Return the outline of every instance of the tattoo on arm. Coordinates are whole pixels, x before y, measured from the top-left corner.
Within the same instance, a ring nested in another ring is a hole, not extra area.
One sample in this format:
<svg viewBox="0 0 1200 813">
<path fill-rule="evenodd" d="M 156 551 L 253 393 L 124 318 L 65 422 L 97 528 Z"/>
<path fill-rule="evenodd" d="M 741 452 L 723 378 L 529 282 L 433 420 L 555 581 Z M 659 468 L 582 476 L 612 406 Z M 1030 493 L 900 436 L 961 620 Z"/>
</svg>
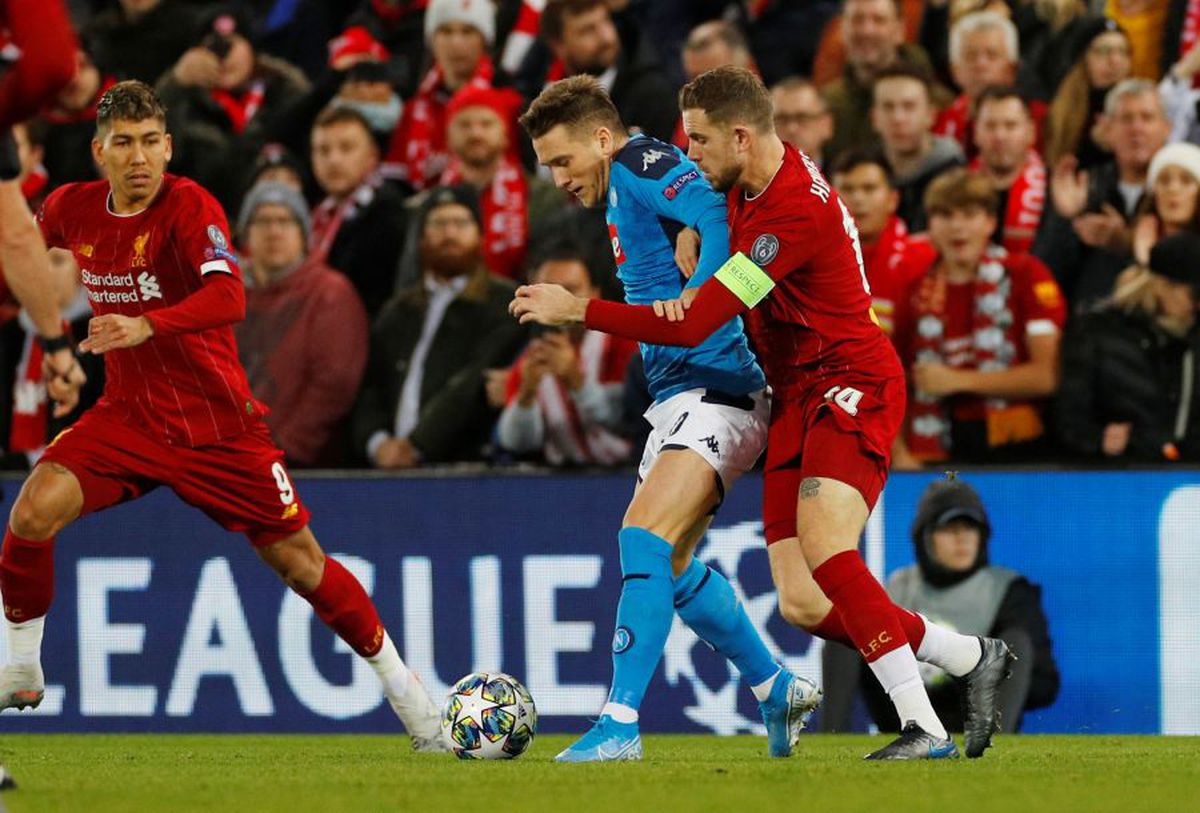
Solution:
<svg viewBox="0 0 1200 813">
<path fill-rule="evenodd" d="M 820 484 L 820 480 L 814 477 L 810 477 L 803 480 L 800 487 L 800 495 L 802 499 L 812 499 L 819 496 Z"/>
</svg>

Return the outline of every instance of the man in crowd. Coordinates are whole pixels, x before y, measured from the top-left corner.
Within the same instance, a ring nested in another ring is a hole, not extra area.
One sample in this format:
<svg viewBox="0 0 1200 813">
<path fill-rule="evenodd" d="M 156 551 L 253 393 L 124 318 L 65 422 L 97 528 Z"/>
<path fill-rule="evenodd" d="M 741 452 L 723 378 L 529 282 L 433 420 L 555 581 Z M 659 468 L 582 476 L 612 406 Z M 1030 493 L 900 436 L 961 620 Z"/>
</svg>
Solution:
<svg viewBox="0 0 1200 813">
<path fill-rule="evenodd" d="M 521 347 L 525 332 L 506 315 L 514 286 L 489 273 L 482 259 L 482 232 L 474 190 L 462 185 L 431 189 L 421 213 L 420 250 L 422 277 L 416 285 L 401 291 L 385 306 L 373 328 L 368 374 L 354 414 L 355 447 L 364 453 L 372 466 L 382 469 L 412 468 L 427 463 L 479 459 L 496 415 L 487 403 L 484 386 L 484 371 L 509 365 Z"/>
<path fill-rule="evenodd" d="M 845 0 L 842 15 L 842 30 L 846 53 L 846 62 L 843 77 L 821 88 L 834 121 L 834 134 L 828 146 L 828 159 L 833 159 L 843 149 L 872 146 L 874 139 L 870 125 L 872 102 L 872 87 L 879 73 L 899 62 L 924 68 L 930 64 L 928 58 L 918 46 L 905 42 L 905 28 L 897 0 Z"/>
<path fill-rule="evenodd" d="M 572 326 L 561 330 L 546 330 L 532 340 L 510 371 L 507 389 L 507 403 L 497 425 L 497 441 L 502 448 L 517 454 L 539 454 L 550 465 L 614 465 L 628 461 L 631 451 L 630 442 L 615 431 L 621 422 L 626 369 L 631 356 L 638 352 L 635 342 Z M 591 299 L 602 295 L 582 254 L 569 246 L 562 246 L 544 256 L 529 279 L 534 283 L 559 284 L 577 296 Z"/>
<path fill-rule="evenodd" d="M 877 76 L 872 94 L 871 123 L 879 135 L 886 157 L 894 172 L 895 182 L 900 194 L 899 213 L 912 232 L 924 231 L 927 216 L 922 203 L 924 192 L 932 180 L 942 173 L 964 163 L 963 151 L 953 139 L 934 135 L 931 129 L 936 111 L 932 94 L 932 85 L 924 71 L 903 64 L 882 70 Z"/>
<path fill-rule="evenodd" d="M 1089 171 L 1079 171 L 1076 159 L 1069 155 L 1052 168 L 1050 191 L 1052 207 L 1044 213 L 1044 221 L 1032 251 L 1053 270 L 1072 308 L 1082 309 L 1111 294 L 1117 276 L 1130 261 L 1128 229 L 1143 197 L 1150 160 L 1166 142 L 1171 128 L 1155 83 L 1131 78 L 1114 86 L 1106 95 L 1104 110 L 1113 161 Z"/>
<path fill-rule="evenodd" d="M 994 86 L 983 91 L 976 101 L 976 119 L 973 133 L 979 156 L 970 164 L 970 169 L 989 179 L 998 196 L 997 229 L 991 242 L 1001 245 L 1011 253 L 1029 253 L 1041 222 L 1046 201 L 1047 183 L 1045 167 L 1034 145 L 1035 127 L 1028 104 L 1014 87 Z"/>
<path fill-rule="evenodd" d="M 240 360 L 246 369 L 252 393 L 271 410 L 266 419 L 276 443 L 283 449 L 290 465 L 298 467 L 343 465 L 343 423 L 353 406 L 368 358 L 368 326 L 365 310 L 349 279 L 319 262 L 307 262 L 306 243 L 310 220 L 307 204 L 297 190 L 265 180 L 248 191 L 238 219 L 238 229 L 248 259 L 246 317 L 235 328 Z"/>
<path fill-rule="evenodd" d="M 541 16 L 541 32 L 560 64 L 546 79 L 551 80 L 584 73 L 594 75 L 609 93 L 625 124 L 665 142 L 671 138 L 677 119 L 670 86 L 663 77 L 649 43 L 641 42 L 639 48 L 624 45 L 619 35 L 606 0 L 549 0 Z"/>
<path fill-rule="evenodd" d="M 726 20 L 712 20 L 700 24 L 690 31 L 682 49 L 682 64 L 687 81 L 691 81 L 701 74 L 724 65 L 735 65 L 755 70 L 753 57 L 746 39 L 736 25 Z M 687 138 L 683 131 L 681 117 L 677 121 L 671 142 L 682 150 L 687 151 Z"/>
<path fill-rule="evenodd" d="M 201 12 L 196 5 L 180 0 L 121 0 L 95 15 L 82 31 L 84 41 L 91 45 L 96 64 L 104 74 L 123 79 L 136 79 L 153 84 L 193 45 L 201 23 Z"/>
<path fill-rule="evenodd" d="M 1041 452 L 1045 430 L 1042 413 L 1045 401 L 1057 388 L 1060 339 L 1066 313 L 1063 297 L 1050 271 L 1031 255 L 1011 254 L 989 242 L 996 226 L 996 192 L 989 180 L 959 168 L 933 181 L 925 196 L 933 253 L 914 253 L 903 262 L 903 276 L 913 280 L 897 307 L 895 342 L 909 372 L 912 395 L 906 416 L 907 432 L 896 441 L 895 465 L 906 468 L 925 461 L 1028 461 Z"/>
<path fill-rule="evenodd" d="M 315 209 L 309 243 L 309 255 L 315 261 L 325 263 L 349 277 L 370 315 L 374 315 L 393 293 L 397 262 L 403 245 L 404 201 L 402 194 L 378 177 L 379 150 L 368 123 L 358 111 L 342 107 L 330 107 L 317 117 L 311 133 L 311 156 L 314 176 L 326 197 Z"/>
<path fill-rule="evenodd" d="M 425 12 L 425 39 L 433 57 L 433 64 L 414 95 L 408 100 L 385 157 L 383 171 L 385 176 L 403 181 L 416 190 L 422 190 L 437 183 L 449 160 L 446 142 L 446 108 L 453 94 L 465 87 L 487 88 L 493 85 L 494 67 L 488 53 L 495 36 L 495 10 L 491 0 L 432 0 Z"/>
<path fill-rule="evenodd" d="M 170 128 L 175 134 L 175 168 L 182 174 L 195 179 L 213 192 L 228 210 L 243 191 L 243 174 L 249 169 L 262 145 L 274 139 L 278 126 L 276 118 L 308 92 L 309 82 L 298 69 L 274 57 L 257 53 L 249 38 L 251 25 L 249 15 L 223 12 L 210 15 L 199 37 L 159 81 L 155 89 L 169 112 Z"/>
<path fill-rule="evenodd" d="M 800 77 L 790 77 L 782 80 L 771 88 L 775 125 L 781 139 L 805 153 L 819 166 L 825 166 L 825 146 L 833 136 L 833 119 L 823 97 L 812 82 Z"/>
<path fill-rule="evenodd" d="M 71 182 L 96 179 L 97 170 L 90 154 L 90 142 L 95 130 L 96 106 L 103 93 L 115 83 L 114 77 L 102 75 L 86 51 L 80 48 L 75 55 L 76 73 L 71 81 L 41 113 L 47 125 L 44 161 L 53 186 Z"/>
<path fill-rule="evenodd" d="M 896 300 L 905 292 L 905 281 L 900 276 L 900 264 L 909 248 L 908 230 L 903 220 L 896 214 L 899 198 L 890 167 L 880 153 L 866 151 L 847 151 L 839 158 L 831 175 L 832 183 L 851 214 L 857 227 L 863 263 L 872 298 L 872 309 L 881 326 L 890 336 L 893 332 Z"/>
</svg>

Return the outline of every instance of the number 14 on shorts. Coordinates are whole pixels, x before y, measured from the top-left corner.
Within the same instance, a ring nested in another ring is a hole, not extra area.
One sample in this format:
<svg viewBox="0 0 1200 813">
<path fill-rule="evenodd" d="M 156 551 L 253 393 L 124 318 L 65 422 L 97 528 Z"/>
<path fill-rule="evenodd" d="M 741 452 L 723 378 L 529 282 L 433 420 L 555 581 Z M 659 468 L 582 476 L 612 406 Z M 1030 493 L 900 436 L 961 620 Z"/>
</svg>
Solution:
<svg viewBox="0 0 1200 813">
<path fill-rule="evenodd" d="M 858 405 L 865 393 L 855 388 L 838 386 L 835 385 L 825 392 L 823 397 L 825 401 L 833 403 L 852 416 L 856 416 L 858 412 Z"/>
</svg>

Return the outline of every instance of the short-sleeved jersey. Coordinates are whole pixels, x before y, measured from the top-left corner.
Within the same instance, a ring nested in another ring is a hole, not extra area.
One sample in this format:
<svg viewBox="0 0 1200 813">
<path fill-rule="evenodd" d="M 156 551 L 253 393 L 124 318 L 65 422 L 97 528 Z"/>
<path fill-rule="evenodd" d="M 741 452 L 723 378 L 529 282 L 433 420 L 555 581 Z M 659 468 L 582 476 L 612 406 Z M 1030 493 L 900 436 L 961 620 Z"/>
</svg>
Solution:
<svg viewBox="0 0 1200 813">
<path fill-rule="evenodd" d="M 635 135 L 613 156 L 606 217 L 619 277 L 623 284 L 627 303 L 643 305 L 679 297 L 685 287 L 696 287 L 712 276 L 728 256 L 728 234 L 724 200 L 713 190 L 694 163 L 675 147 L 642 135 Z M 689 389 L 710 388 L 738 396 L 764 388 L 766 379 L 748 344 L 740 317 L 724 324 L 696 348 L 640 345 L 651 395 L 658 402 Z M 700 262 L 690 281 L 682 275 L 674 259 L 675 238 L 686 225 L 702 234 Z"/>
<path fill-rule="evenodd" d="M 201 288 L 208 273 L 226 273 L 240 279 L 241 272 L 229 247 L 229 231 L 223 211 L 211 194 L 189 179 L 166 175 L 159 193 L 145 210 L 125 216 L 111 212 L 108 181 L 68 184 L 49 195 L 37 217 L 48 246 L 72 251 L 94 313 L 137 316 L 174 305 Z M 237 435 L 255 424 L 267 410 L 251 396 L 244 370 L 239 363 L 231 325 L 198 332 L 154 337 L 137 347 L 109 351 L 105 356 L 106 383 L 103 398 L 118 407 L 127 419 L 173 443 L 196 447 Z"/>
<path fill-rule="evenodd" d="M 846 373 L 879 378 L 903 375 L 897 354 L 871 312 L 871 297 L 862 262 L 856 227 L 848 210 L 811 160 L 786 143 L 784 158 L 774 178 L 760 194 L 750 199 L 736 186 L 728 195 L 731 252 L 741 252 L 776 282 L 769 295 L 746 315 L 747 328 L 777 398 L 799 397 L 814 386 Z"/>
</svg>

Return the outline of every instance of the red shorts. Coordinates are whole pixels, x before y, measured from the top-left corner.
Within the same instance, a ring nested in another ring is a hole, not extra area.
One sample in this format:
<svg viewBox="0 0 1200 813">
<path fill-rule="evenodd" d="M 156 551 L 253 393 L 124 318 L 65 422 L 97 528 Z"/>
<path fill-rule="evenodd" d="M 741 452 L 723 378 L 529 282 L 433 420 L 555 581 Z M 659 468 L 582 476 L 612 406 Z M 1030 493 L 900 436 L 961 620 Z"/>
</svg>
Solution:
<svg viewBox="0 0 1200 813">
<path fill-rule="evenodd" d="M 767 545 L 797 535 L 797 504 L 801 481 L 810 477 L 828 478 L 848 484 L 860 492 L 869 509 L 873 508 L 886 482 L 893 443 L 905 415 L 906 385 L 903 376 L 881 379 L 859 377 L 831 378 L 800 398 L 774 400 L 769 430 L 764 475 L 763 520 Z"/>
<path fill-rule="evenodd" d="M 170 444 L 122 421 L 116 410 L 101 401 L 51 443 L 39 462 L 60 464 L 72 472 L 80 483 L 84 499 L 82 514 L 88 514 L 142 496 L 162 484 L 172 489 L 183 501 L 198 508 L 227 530 L 245 532 L 253 545 L 262 547 L 304 529 L 310 514 L 300 500 L 285 467 L 283 452 L 274 445 L 264 421 L 237 436 L 198 448 Z"/>
</svg>

